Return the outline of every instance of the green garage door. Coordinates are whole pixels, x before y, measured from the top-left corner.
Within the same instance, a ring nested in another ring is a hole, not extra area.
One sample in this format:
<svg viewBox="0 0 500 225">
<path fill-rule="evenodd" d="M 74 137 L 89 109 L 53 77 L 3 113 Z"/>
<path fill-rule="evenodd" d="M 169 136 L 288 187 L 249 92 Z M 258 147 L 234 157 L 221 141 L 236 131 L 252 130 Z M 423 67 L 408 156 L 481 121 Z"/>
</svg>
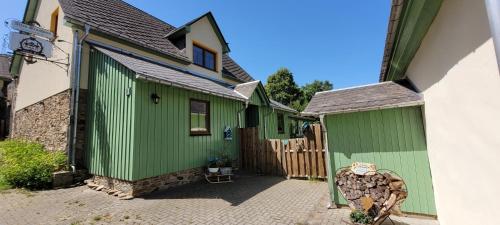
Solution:
<svg viewBox="0 0 500 225">
<path fill-rule="evenodd" d="M 436 215 L 433 190 L 431 179 L 431 174 L 428 160 L 421 108 L 417 107 L 410 107 L 331 115 L 325 116 L 325 123 L 328 133 L 328 141 L 330 157 L 330 163 L 333 173 L 340 168 L 350 166 L 353 161 L 375 163 L 378 169 L 386 169 L 391 170 L 402 176 L 407 185 L 409 196 L 403 204 L 402 210 L 407 212 Z M 333 200 L 340 205 L 347 203 L 334 187 L 331 187 Z"/>
</svg>

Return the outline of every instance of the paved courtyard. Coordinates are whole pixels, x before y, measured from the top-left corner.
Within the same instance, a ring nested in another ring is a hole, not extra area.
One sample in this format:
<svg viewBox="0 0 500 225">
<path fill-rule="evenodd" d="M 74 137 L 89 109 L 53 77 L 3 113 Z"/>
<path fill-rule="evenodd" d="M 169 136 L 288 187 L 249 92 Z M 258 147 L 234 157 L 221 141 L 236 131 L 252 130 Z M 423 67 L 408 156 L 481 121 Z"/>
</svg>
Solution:
<svg viewBox="0 0 500 225">
<path fill-rule="evenodd" d="M 191 184 L 131 200 L 119 200 L 115 197 L 89 189 L 85 186 L 66 189 L 32 192 L 17 190 L 0 192 L 0 224 L 4 225 L 13 224 L 141 224 L 344 224 L 348 219 L 349 209 L 325 209 L 328 201 L 328 188 L 326 182 L 297 180 L 287 180 L 277 177 L 253 176 L 242 176 L 237 179 L 235 183 L 223 184 L 208 184 L 204 182 Z M 394 217 L 396 225 L 438 225 L 437 221 L 428 219 L 404 218 Z M 383 224 L 392 224 L 387 221 Z"/>
</svg>

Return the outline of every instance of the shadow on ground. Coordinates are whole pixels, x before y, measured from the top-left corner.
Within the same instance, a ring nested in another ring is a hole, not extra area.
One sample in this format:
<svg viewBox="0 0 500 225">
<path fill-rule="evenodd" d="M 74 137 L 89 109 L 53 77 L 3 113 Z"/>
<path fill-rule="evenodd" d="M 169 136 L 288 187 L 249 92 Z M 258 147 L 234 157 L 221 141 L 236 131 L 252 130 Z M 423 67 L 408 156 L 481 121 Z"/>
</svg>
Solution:
<svg viewBox="0 0 500 225">
<path fill-rule="evenodd" d="M 183 199 L 222 199 L 228 202 L 233 206 L 237 206 L 267 189 L 285 180 L 284 178 L 280 177 L 259 176 L 246 174 L 241 174 L 235 177 L 234 182 L 230 183 L 212 184 L 209 183 L 204 180 L 197 182 L 165 190 L 158 191 L 141 197 L 145 199 Z"/>
</svg>

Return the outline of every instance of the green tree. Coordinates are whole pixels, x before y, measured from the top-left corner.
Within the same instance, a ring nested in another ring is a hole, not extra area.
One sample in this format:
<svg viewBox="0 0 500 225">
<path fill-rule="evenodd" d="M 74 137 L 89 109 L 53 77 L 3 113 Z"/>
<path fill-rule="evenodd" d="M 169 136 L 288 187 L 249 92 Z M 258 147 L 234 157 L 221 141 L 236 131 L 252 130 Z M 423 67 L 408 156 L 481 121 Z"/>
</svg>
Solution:
<svg viewBox="0 0 500 225">
<path fill-rule="evenodd" d="M 301 87 L 302 92 L 303 92 L 302 100 L 307 106 L 307 104 L 312 98 L 316 92 L 326 91 L 334 89 L 333 88 L 333 84 L 328 81 L 323 81 L 315 80 L 311 83 L 305 84 L 305 85 Z"/>
<path fill-rule="evenodd" d="M 301 95 L 301 91 L 296 83 L 295 83 L 292 72 L 285 68 L 281 68 L 273 74 L 268 77 L 267 82 L 265 86 L 265 90 L 270 98 L 290 107 L 291 103 L 299 99 Z"/>
</svg>

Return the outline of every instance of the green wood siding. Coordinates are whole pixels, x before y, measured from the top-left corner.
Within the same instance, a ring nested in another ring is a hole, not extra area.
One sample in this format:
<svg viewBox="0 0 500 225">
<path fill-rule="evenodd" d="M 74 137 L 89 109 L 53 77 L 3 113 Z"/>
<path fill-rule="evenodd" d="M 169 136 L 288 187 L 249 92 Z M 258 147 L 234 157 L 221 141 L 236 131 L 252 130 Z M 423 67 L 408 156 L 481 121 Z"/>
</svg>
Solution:
<svg viewBox="0 0 500 225">
<path fill-rule="evenodd" d="M 243 115 L 245 107 L 243 102 L 213 96 L 155 83 L 141 81 L 137 81 L 135 125 L 134 166 L 133 180 L 135 180 L 206 165 L 208 159 L 216 155 L 219 150 L 226 149 L 235 160 L 238 156 L 239 149 L 238 144 L 238 111 Z M 210 129 L 211 135 L 205 136 L 190 136 L 189 125 L 190 116 L 189 103 L 190 98 L 210 101 Z M 233 140 L 224 142 L 223 131 L 225 126 L 230 126 L 233 131 Z M 154 104 L 150 97 L 155 91 L 160 97 L 160 104 Z"/>
<path fill-rule="evenodd" d="M 391 170 L 403 177 L 407 185 L 409 196 L 403 204 L 402 211 L 436 215 L 433 190 L 431 179 L 431 174 L 428 160 L 424 130 L 422 116 L 420 107 L 399 108 L 344 114 L 330 115 L 326 116 L 325 121 L 328 133 L 328 144 L 330 156 L 330 165 L 334 171 L 346 166 L 350 166 L 352 162 L 358 161 L 362 162 L 375 163 L 378 169 L 386 169 Z M 336 187 L 329 187 L 334 189 L 332 196 L 336 203 L 347 204 L 342 196 L 336 191 Z"/>
<path fill-rule="evenodd" d="M 87 132 L 86 147 L 86 162 L 89 173 L 94 174 L 128 180 L 132 178 L 133 164 L 133 156 L 134 128 L 135 92 L 135 74 L 120 64 L 103 54 L 97 51 L 91 51 L 90 58 L 88 103 L 86 125 Z M 127 97 L 127 92 L 131 93 Z"/>
<path fill-rule="evenodd" d="M 259 128 L 259 139 L 286 139 L 290 138 L 290 129 L 291 121 L 289 117 L 292 113 L 274 109 L 268 106 L 259 106 L 259 115 L 260 119 Z M 278 129 L 277 113 L 284 113 L 284 120 L 285 126 L 284 133 L 279 134 Z"/>
<path fill-rule="evenodd" d="M 235 160 L 238 156 L 238 112 L 243 123 L 245 106 L 243 102 L 213 96 L 155 83 L 146 82 L 135 78 L 135 73 L 98 51 L 92 51 L 90 55 L 88 117 L 87 121 L 86 158 L 87 166 L 91 174 L 106 176 L 127 180 L 136 180 L 206 165 L 208 159 L 216 155 L 217 151 L 225 148 Z M 210 126 L 211 135 L 205 136 L 190 136 L 189 127 L 190 118 L 189 103 L 190 98 L 210 101 Z M 225 126 L 230 126 L 233 131 L 233 140 L 224 142 L 223 133 Z M 150 95 L 155 92 L 160 96 L 160 104 L 153 104 Z"/>
</svg>

